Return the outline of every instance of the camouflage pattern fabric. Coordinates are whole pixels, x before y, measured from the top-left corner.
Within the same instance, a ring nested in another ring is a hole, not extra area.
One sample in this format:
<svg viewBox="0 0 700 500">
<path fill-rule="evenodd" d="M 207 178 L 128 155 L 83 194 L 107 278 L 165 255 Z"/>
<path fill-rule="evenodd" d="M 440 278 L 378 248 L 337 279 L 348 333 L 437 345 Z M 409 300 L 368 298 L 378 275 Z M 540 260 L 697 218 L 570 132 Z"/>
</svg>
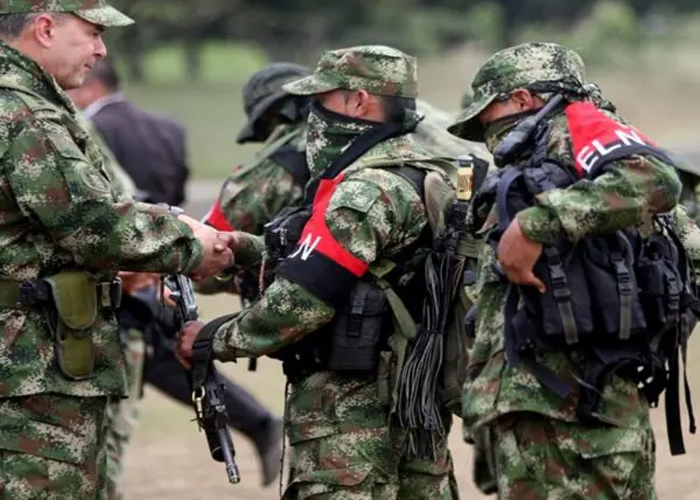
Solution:
<svg viewBox="0 0 700 500">
<path fill-rule="evenodd" d="M 305 132 L 306 124 L 302 123 L 296 125 L 286 124 L 278 126 L 252 161 L 236 168 L 222 186 L 217 204 L 230 227 L 242 232 L 258 235 L 263 234 L 265 225 L 273 219 L 279 211 L 286 207 L 298 206 L 303 199 L 303 187 L 298 185 L 290 173 L 270 156 L 280 147 L 287 144 L 294 146 L 299 152 L 304 152 L 306 140 Z M 203 294 L 214 294 L 228 292 L 238 292 L 236 274 L 230 273 L 226 275 L 218 275 L 199 281 L 196 285 L 197 292 Z M 236 269 L 241 270 L 240 255 L 236 255 Z M 247 268 L 257 274 L 259 269 Z"/>
<path fill-rule="evenodd" d="M 679 188 L 677 178 L 672 168 L 655 159 L 640 156 L 619 161 L 594 181 L 582 181 L 567 189 L 547 191 L 538 197 L 539 205 L 518 213 L 517 218 L 523 231 L 532 240 L 545 243 L 554 241 L 562 235 L 574 241 L 592 233 L 651 223 L 651 215 L 671 208 L 675 202 Z M 465 387 L 463 404 L 465 422 L 469 428 L 476 428 L 510 412 L 530 411 L 568 422 L 575 421 L 576 393 L 565 401 L 544 389 L 533 374 L 521 367 L 506 367 L 503 349 L 503 312 L 506 286 L 494 269 L 496 254 L 488 244 L 482 248 L 477 276 L 477 290 L 480 306 L 477 321 L 477 338 L 470 352 L 471 378 Z M 633 383 L 613 378 L 603 394 L 602 416 L 622 427 L 637 428 L 646 424 L 648 407 Z M 548 151 L 551 157 L 565 164 L 574 164 L 565 117 L 560 115 L 553 120 Z M 567 382 L 576 385 L 572 375 L 572 362 L 562 353 L 552 352 L 542 356 L 541 362 Z M 486 234 L 498 225 L 494 206 L 480 231 Z"/>
<path fill-rule="evenodd" d="M 108 399 L 103 397 L 83 398 L 51 394 L 38 394 L 32 396 L 13 398 L 0 398 L 0 490 L 5 498 L 15 500 L 33 500 L 38 498 L 71 499 L 92 499 L 101 498 L 105 491 L 103 478 L 99 472 L 104 469 L 104 456 L 101 452 L 104 440 L 104 420 Z"/>
<path fill-rule="evenodd" d="M 469 437 L 487 426 L 493 429 L 496 460 L 500 464 L 499 493 L 505 498 L 523 498 L 511 495 L 511 476 L 514 481 L 523 469 L 509 463 L 508 453 L 517 453 L 507 432 L 499 432 L 499 423 L 507 416 L 523 423 L 522 433 L 551 429 L 556 439 L 541 442 L 540 455 L 567 456 L 573 442 L 571 431 L 581 432 L 576 415 L 578 395 L 576 390 L 564 400 L 543 386 L 537 377 L 522 365 L 508 365 L 504 350 L 504 313 L 507 285 L 496 271 L 496 254 L 491 246 L 483 245 L 477 272 L 477 291 L 479 299 L 475 341 L 469 352 L 469 378 L 464 388 L 463 403 L 465 436 Z M 554 189 L 537 196 L 537 205 L 518 213 L 517 219 L 525 235 L 533 241 L 548 244 L 561 237 L 576 241 L 588 235 L 630 227 L 651 228 L 652 216 L 672 209 L 677 202 L 680 186 L 673 167 L 649 156 L 636 155 L 608 164 L 607 171 L 593 180 L 583 180 L 565 189 Z M 627 433 L 631 436 L 650 436 L 649 407 L 634 383 L 614 376 L 603 391 L 599 412 L 600 426 L 591 426 L 587 441 L 600 457 L 605 457 L 596 473 L 605 473 L 605 463 L 622 467 L 626 460 L 649 463 L 649 443 L 639 440 L 635 449 L 621 447 L 617 439 Z M 580 60 L 565 49 L 548 45 L 530 44 L 516 49 L 507 49 L 493 56 L 476 75 L 474 86 L 475 102 L 493 102 L 495 84 L 486 78 L 497 80 L 501 92 L 524 85 L 519 67 L 527 76 L 534 71 L 535 79 L 562 82 L 571 76 L 581 77 L 584 71 Z M 547 148 L 548 156 L 564 165 L 575 165 L 566 115 L 560 112 L 552 118 Z M 584 358 L 582 354 L 544 351 L 537 356 L 539 362 L 572 387 L 577 387 L 576 375 Z M 619 469 L 610 468 L 609 489 L 602 493 L 595 490 L 601 478 L 587 484 L 551 478 L 551 482 L 560 488 L 553 498 L 576 498 L 583 489 L 599 497 L 616 496 L 617 491 L 612 484 Z M 479 232 L 486 235 L 497 228 L 495 205 L 473 208 L 489 214 Z M 471 111 L 464 114 L 450 130 L 460 136 L 469 136 L 472 131 L 464 124 L 472 120 Z M 533 62 L 523 61 L 510 63 L 515 52 L 533 57 Z M 528 413 L 539 422 L 528 430 Z M 646 477 L 647 495 L 654 479 Z M 537 477 L 540 482 L 548 483 L 549 475 Z M 594 479 L 592 473 L 583 477 L 584 481 Z"/>
<path fill-rule="evenodd" d="M 304 132 L 306 124 L 279 126 L 250 164 L 246 164 L 236 168 L 224 184 L 221 190 L 219 201 L 223 214 L 232 227 L 240 231 L 255 234 L 262 234 L 264 225 L 272 220 L 281 209 L 290 206 L 297 206 L 303 198 L 303 187 L 297 186 L 289 173 L 270 157 L 274 150 L 270 150 L 270 146 L 282 146 L 275 140 L 287 134 L 290 140 L 284 144 L 292 144 L 300 151 L 304 151 L 306 139 Z"/>
<path fill-rule="evenodd" d="M 202 257 L 202 249 L 187 225 L 170 216 L 163 208 L 126 201 L 117 202 L 111 190 L 109 176 L 104 170 L 100 152 L 76 120 L 76 111 L 71 102 L 42 69 L 3 43 L 0 47 L 0 99 L 4 112 L 0 121 L 2 147 L 6 152 L 0 163 L 0 189 L 3 193 L 0 239 L 5 242 L 0 253 L 0 276 L 7 280 L 21 280 L 52 275 L 65 268 L 89 270 L 104 279 L 110 279 L 117 270 L 165 272 L 189 272 L 197 266 Z M 3 307 L 0 311 L 4 348 L 0 357 L 0 398 L 46 392 L 84 396 L 122 395 L 124 389 L 123 360 L 113 318 L 108 312 L 97 317 L 92 336 L 95 346 L 95 378 L 78 382 L 66 380 L 56 368 L 51 335 L 40 312 Z M 15 86 L 8 89 L 8 81 Z"/>
<path fill-rule="evenodd" d="M 0 15 L 5 14 L 25 12 L 70 12 L 94 24 L 110 27 L 116 27 L 129 25 L 135 23 L 132 19 L 122 13 L 102 0 L 0 0 Z"/>
<path fill-rule="evenodd" d="M 550 500 L 579 499 L 605 500 L 615 498 L 634 500 L 654 500 L 656 496 L 654 491 L 655 454 L 653 433 L 650 426 L 638 429 L 604 428 L 588 427 L 575 423 L 557 421 L 533 414 L 513 414 L 499 420 L 494 428 L 493 445 L 498 482 L 499 500 L 544 499 Z"/>
<path fill-rule="evenodd" d="M 131 328 L 122 332 L 125 338 L 125 344 L 124 353 L 127 376 L 128 398 L 111 401 L 107 408 L 107 431 L 105 440 L 106 454 L 106 477 L 109 500 L 116 500 L 123 497 L 123 462 L 126 450 L 128 446 L 139 419 L 142 398 L 141 393 L 144 365 L 146 357 L 146 344 L 143 332 L 136 329 Z"/>
<path fill-rule="evenodd" d="M 33 62 L 0 41 L 0 101 L 3 111 L 0 121 L 0 136 L 4 154 L 0 162 L 1 222 L 0 278 L 11 282 L 52 275 L 64 269 L 81 269 L 93 273 L 99 280 L 112 280 L 117 270 L 189 273 L 198 265 L 204 252 L 187 225 L 168 214 L 164 208 L 139 204 L 112 191 L 111 181 L 98 148 L 78 121 L 77 110 L 52 78 Z M 19 492 L 9 498 L 34 498 L 48 487 L 67 488 L 57 498 L 89 498 L 104 491 L 94 476 L 98 473 L 97 454 L 103 455 L 104 434 L 102 428 L 108 396 L 120 397 L 126 393 L 124 360 L 113 312 L 102 308 L 89 331 L 93 343 L 94 377 L 76 382 L 65 378 L 57 367 L 52 336 L 42 311 L 0 305 L 0 381 L 0 420 L 5 490 Z M 25 433 L 35 431 L 38 439 L 25 439 Z M 16 418 L 26 408 L 20 428 Z M 34 476 L 44 477 L 43 481 L 33 480 Z"/>
<path fill-rule="evenodd" d="M 452 459 L 445 441 L 439 445 L 436 460 L 408 460 L 401 454 L 402 434 L 387 426 L 388 391 L 380 386 L 390 384 L 390 380 L 366 380 L 344 377 L 327 372 L 319 372 L 292 386 L 287 406 L 288 436 L 292 447 L 291 466 L 291 481 L 283 498 L 289 500 L 324 498 L 356 500 L 450 500 L 458 497 L 450 484 L 450 472 L 453 468 Z"/>
<path fill-rule="evenodd" d="M 287 407 L 288 433 L 293 448 L 290 485 L 284 498 L 314 498 L 318 495 L 341 499 L 454 498 L 451 461 L 445 446 L 441 446 L 436 460 L 410 463 L 400 452 L 400 435 L 394 440 L 394 430 L 389 427 L 391 367 L 395 362 L 392 358 L 375 378 L 361 379 L 324 372 L 316 373 L 294 385 Z M 433 159 L 407 134 L 379 143 L 344 171 L 344 177 L 331 197 L 325 216 L 327 226 L 334 239 L 354 257 L 369 265 L 397 253 L 417 240 L 427 223 L 427 213 L 414 187 L 399 175 L 374 167 L 407 163 L 431 170 L 436 168 L 421 162 Z M 303 287 L 279 276 L 264 293 L 260 301 L 218 330 L 213 337 L 213 350 L 217 359 L 224 361 L 269 354 L 316 331 L 333 318 L 336 310 Z M 315 106 L 308 117 L 307 156 L 312 177 L 318 177 L 355 137 L 367 130 L 368 124 L 348 119 L 340 121 L 330 120 Z M 408 132 L 415 129 L 418 119 L 415 113 L 407 113 L 404 129 Z M 259 247 L 255 240 L 245 237 L 250 249 Z"/>
<path fill-rule="evenodd" d="M 415 58 L 393 48 L 383 46 L 373 45 L 371 46 L 361 46 L 324 52 L 313 75 L 284 85 L 282 90 L 295 95 L 311 95 L 328 92 L 336 89 L 363 90 L 373 94 L 415 98 L 418 94 L 417 71 L 417 62 Z"/>
<path fill-rule="evenodd" d="M 680 171 L 679 176 L 683 187 L 682 190 L 680 202 L 687 210 L 689 216 L 698 223 L 700 223 L 700 180 L 692 174 L 686 172 Z"/>
<path fill-rule="evenodd" d="M 585 77 L 585 68 L 583 62 L 577 53 L 560 45 L 549 43 L 527 43 L 500 51 L 487 60 L 481 67 L 474 78 L 472 84 L 473 98 L 471 103 L 464 109 L 455 123 L 448 128 L 451 133 L 468 140 L 483 141 L 484 128 L 476 117 L 493 102 L 507 98 L 515 89 L 527 87 L 535 92 L 566 92 L 576 95 L 588 94 L 584 87 Z"/>
</svg>

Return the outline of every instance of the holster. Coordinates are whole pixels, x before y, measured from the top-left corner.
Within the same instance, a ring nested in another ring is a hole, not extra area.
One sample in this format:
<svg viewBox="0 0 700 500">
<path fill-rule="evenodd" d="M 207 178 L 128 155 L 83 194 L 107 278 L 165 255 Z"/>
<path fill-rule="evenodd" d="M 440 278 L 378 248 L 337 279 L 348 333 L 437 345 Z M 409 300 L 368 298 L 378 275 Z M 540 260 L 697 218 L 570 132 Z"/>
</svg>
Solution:
<svg viewBox="0 0 700 500">
<path fill-rule="evenodd" d="M 35 306 L 44 312 L 48 325 L 53 335 L 54 349 L 58 367 L 62 374 L 70 380 L 84 380 L 93 377 L 94 359 L 94 348 L 91 330 L 96 321 L 99 307 L 117 308 L 119 304 L 121 295 L 121 283 L 118 278 L 111 282 L 101 283 L 88 273 L 81 271 L 67 271 L 33 282 L 25 282 L 20 287 L 20 303 Z"/>
</svg>

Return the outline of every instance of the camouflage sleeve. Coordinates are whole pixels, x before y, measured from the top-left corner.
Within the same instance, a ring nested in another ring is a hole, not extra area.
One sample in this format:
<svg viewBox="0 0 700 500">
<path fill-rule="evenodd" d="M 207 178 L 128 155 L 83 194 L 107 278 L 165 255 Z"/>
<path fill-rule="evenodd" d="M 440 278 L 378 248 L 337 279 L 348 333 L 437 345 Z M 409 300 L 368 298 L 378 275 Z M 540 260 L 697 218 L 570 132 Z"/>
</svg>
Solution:
<svg viewBox="0 0 700 500">
<path fill-rule="evenodd" d="M 302 189 L 295 185 L 291 175 L 283 168 L 272 160 L 268 159 L 262 162 L 244 175 L 238 176 L 234 173 L 223 186 L 220 197 L 220 203 L 221 209 L 227 221 L 234 229 L 255 234 L 261 234 L 266 223 L 272 220 L 281 209 L 298 204 L 302 197 Z"/>
<path fill-rule="evenodd" d="M 420 199 L 408 182 L 392 174 L 382 171 L 366 173 L 360 178 L 343 181 L 331 198 L 325 217 L 327 226 L 336 241 L 354 256 L 369 265 L 381 255 L 393 250 L 397 251 L 416 240 L 427 222 L 425 212 Z M 213 348 L 217 358 L 224 361 L 242 357 L 250 357 L 266 355 L 299 340 L 304 336 L 317 330 L 333 318 L 335 311 L 333 307 L 316 297 L 302 286 L 282 278 L 277 278 L 253 307 L 243 312 L 234 320 L 223 326 L 214 335 Z"/>
<path fill-rule="evenodd" d="M 565 235 L 572 241 L 577 241 L 589 234 L 598 233 L 636 226 L 651 228 L 651 216 L 671 210 L 678 202 L 681 186 L 673 167 L 647 155 L 633 155 L 610 164 L 604 173 L 592 180 L 582 180 L 565 189 L 554 189 L 538 195 L 539 205 L 520 212 L 517 217 L 523 232 L 531 240 L 552 245 L 560 236 Z M 550 138 L 549 151 L 553 158 L 573 167 L 574 162 L 572 146 L 565 119 L 555 119 Z"/>
<path fill-rule="evenodd" d="M 108 175 L 102 168 L 92 164 L 77 145 L 57 117 L 49 112 L 48 116 L 35 116 L 18 125 L 3 159 L 3 164 L 13 166 L 5 169 L 14 198 L 23 214 L 49 234 L 58 246 L 70 252 L 79 265 L 100 269 L 161 272 L 191 272 L 203 258 L 203 249 L 188 226 L 167 213 L 164 208 L 127 201 L 115 202 Z"/>
<path fill-rule="evenodd" d="M 688 214 L 684 207 L 677 205 L 672 213 L 676 229 L 682 243 L 688 253 L 688 255 L 693 264 L 696 282 L 700 284 L 700 229 L 697 224 Z"/>
<path fill-rule="evenodd" d="M 237 266 L 248 269 L 256 269 L 260 266 L 265 247 L 264 237 L 236 230 L 235 235 L 236 241 L 235 262 Z"/>
</svg>

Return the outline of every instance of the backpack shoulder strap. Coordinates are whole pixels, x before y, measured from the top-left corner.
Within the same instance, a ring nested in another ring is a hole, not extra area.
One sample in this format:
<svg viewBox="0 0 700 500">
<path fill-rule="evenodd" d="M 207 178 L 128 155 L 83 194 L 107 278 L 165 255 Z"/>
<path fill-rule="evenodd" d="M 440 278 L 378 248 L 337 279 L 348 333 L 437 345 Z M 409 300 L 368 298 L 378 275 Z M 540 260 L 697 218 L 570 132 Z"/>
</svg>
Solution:
<svg viewBox="0 0 700 500">
<path fill-rule="evenodd" d="M 292 144 L 287 143 L 280 147 L 268 157 L 283 167 L 291 176 L 295 184 L 303 189 L 310 179 L 310 174 L 307 162 L 305 151 L 300 151 Z"/>
</svg>

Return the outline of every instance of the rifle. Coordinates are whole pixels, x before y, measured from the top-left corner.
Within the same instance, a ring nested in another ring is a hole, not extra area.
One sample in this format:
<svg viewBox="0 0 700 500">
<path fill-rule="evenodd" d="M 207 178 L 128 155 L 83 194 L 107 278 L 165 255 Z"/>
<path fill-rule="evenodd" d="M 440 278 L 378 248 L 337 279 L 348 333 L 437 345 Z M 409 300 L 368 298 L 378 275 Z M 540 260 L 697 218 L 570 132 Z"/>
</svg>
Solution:
<svg viewBox="0 0 700 500">
<path fill-rule="evenodd" d="M 210 338 L 200 338 L 201 334 L 193 344 L 192 370 L 187 372 L 192 392 L 192 400 L 199 429 L 204 431 L 212 458 L 216 461 L 225 463 L 229 483 L 236 484 L 240 482 L 240 474 L 235 459 L 235 448 L 227 428 L 228 418 L 224 397 L 224 389 L 213 363 Z M 182 275 L 169 275 L 162 281 L 172 292 L 171 299 L 176 303 L 175 316 L 175 326 L 179 333 L 187 323 L 198 319 L 198 310 L 195 300 L 194 290 L 190 279 Z"/>
</svg>

